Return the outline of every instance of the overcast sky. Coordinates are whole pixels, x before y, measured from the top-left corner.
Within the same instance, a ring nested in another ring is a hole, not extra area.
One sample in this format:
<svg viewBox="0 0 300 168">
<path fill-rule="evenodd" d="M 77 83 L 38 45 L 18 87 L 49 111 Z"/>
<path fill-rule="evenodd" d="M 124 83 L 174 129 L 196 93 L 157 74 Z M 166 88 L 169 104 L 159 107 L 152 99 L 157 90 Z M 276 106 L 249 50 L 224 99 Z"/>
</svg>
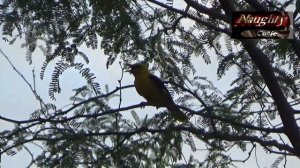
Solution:
<svg viewBox="0 0 300 168">
<path fill-rule="evenodd" d="M 39 75 L 41 66 L 44 60 L 44 57 L 37 47 L 37 51 L 33 57 L 33 64 L 29 65 L 25 58 L 26 49 L 20 47 L 21 43 L 17 40 L 14 45 L 10 45 L 1 40 L 0 41 L 0 49 L 7 55 L 14 65 L 24 76 L 33 85 L 33 77 L 32 70 L 35 70 L 36 79 L 36 86 L 38 94 L 47 102 L 55 103 L 59 108 L 71 103 L 68 98 L 73 95 L 72 89 L 85 85 L 85 80 L 74 70 L 67 70 L 60 78 L 60 83 L 62 87 L 62 92 L 58 95 L 56 94 L 57 101 L 51 101 L 48 95 L 48 91 L 53 65 L 57 62 L 54 62 L 47 68 L 44 80 L 40 80 Z M 18 120 L 28 119 L 30 114 L 39 107 L 39 105 L 29 88 L 23 80 L 12 68 L 3 56 L 0 54 L 0 65 L 1 69 L 0 74 L 0 86 L 1 90 L 0 95 L 0 115 Z M 121 75 L 121 69 L 117 61 L 108 69 L 106 69 L 106 57 L 100 49 L 95 51 L 84 49 L 85 53 L 88 53 L 90 60 L 90 64 L 88 65 L 95 74 L 100 85 L 103 89 L 105 84 L 108 84 L 111 90 L 118 86 L 118 81 Z M 2 158 L 1 166 L 4 168 L 24 168 L 30 161 L 30 156 L 24 149 L 21 152 L 12 157 L 5 155 L 1 156 Z M 217 80 L 216 76 L 217 64 L 207 65 L 200 59 L 196 59 L 202 67 L 197 67 L 198 73 L 205 74 L 211 77 L 212 80 Z M 131 97 L 124 99 L 122 106 L 133 105 L 145 100 L 138 95 L 134 89 L 129 89 L 123 92 L 124 97 Z M 257 162 L 260 167 L 269 167 L 277 159 L 272 155 L 268 155 L 262 150 L 258 150 Z M 256 168 L 257 164 L 254 155 L 244 164 L 239 165 L 239 167 Z M 134 77 L 125 72 L 123 81 L 123 85 L 133 84 Z M 300 164 L 298 159 L 293 158 L 288 160 L 288 168 L 298 168 Z M 14 126 L 0 120 L 0 130 L 10 129 Z M 241 159 L 241 153 L 232 153 L 231 155 L 236 157 L 236 159 Z M 137 111 L 146 113 L 147 109 L 152 107 L 147 107 L 144 109 L 137 109 Z M 117 107 L 117 99 L 111 103 L 113 107 Z M 216 81 L 218 86 L 222 87 L 222 81 Z M 227 75 L 223 81 L 223 82 L 232 77 Z M 130 117 L 130 113 L 127 112 L 123 115 Z M 35 147 L 29 145 L 35 151 L 39 150 Z M 244 159 L 247 155 L 247 152 L 243 157 Z M 206 157 L 201 155 L 197 157 Z M 0 34 L 0 39 L 3 37 Z M 155 110 L 153 107 L 151 111 Z"/>
</svg>

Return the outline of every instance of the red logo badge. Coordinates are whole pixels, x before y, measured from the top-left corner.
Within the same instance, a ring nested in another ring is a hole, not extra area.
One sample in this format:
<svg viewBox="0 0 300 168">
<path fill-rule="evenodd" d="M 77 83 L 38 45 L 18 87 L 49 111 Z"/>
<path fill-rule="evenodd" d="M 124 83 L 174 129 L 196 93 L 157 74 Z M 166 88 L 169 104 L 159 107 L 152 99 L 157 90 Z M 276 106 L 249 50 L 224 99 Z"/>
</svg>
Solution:
<svg viewBox="0 0 300 168">
<path fill-rule="evenodd" d="M 276 39 L 282 38 L 293 39 L 293 16 L 292 12 L 234 12 L 232 16 L 232 37 L 235 38 L 278 38 Z"/>
</svg>

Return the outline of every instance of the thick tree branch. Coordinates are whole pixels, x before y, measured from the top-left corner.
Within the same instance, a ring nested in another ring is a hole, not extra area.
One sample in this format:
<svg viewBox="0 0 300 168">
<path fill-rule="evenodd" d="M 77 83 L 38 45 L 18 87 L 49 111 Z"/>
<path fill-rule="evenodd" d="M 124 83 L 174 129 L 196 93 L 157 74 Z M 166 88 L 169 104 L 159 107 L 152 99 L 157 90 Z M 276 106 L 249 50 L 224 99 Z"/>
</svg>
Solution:
<svg viewBox="0 0 300 168">
<path fill-rule="evenodd" d="M 226 15 L 228 20 L 231 20 L 232 18 L 232 11 L 235 11 L 233 10 L 234 8 L 234 1 L 230 0 L 219 0 L 220 3 L 222 8 L 225 12 L 225 16 Z"/>
<path fill-rule="evenodd" d="M 211 17 L 215 19 L 218 19 L 224 21 L 228 23 L 231 23 L 231 20 L 227 20 L 229 19 L 225 17 L 226 16 L 222 14 L 217 11 L 215 10 L 217 9 L 210 9 L 202 5 L 196 1 L 192 0 L 185 0 L 186 3 L 198 11 L 202 13 L 206 14 Z"/>
<path fill-rule="evenodd" d="M 260 11 L 267 11 L 267 9 L 260 3 L 256 0 L 246 0 L 246 2 L 252 6 L 255 10 Z M 296 38 L 292 40 L 289 40 L 289 42 L 293 48 L 295 52 L 299 59 L 300 59 L 300 43 L 299 39 L 296 39 Z M 288 4 L 291 2 L 287 3 Z M 295 25 L 294 27 L 296 27 Z"/>
<path fill-rule="evenodd" d="M 272 69 L 272 67 L 269 61 L 267 56 L 257 47 L 253 40 L 243 40 L 242 43 L 245 49 L 249 54 L 249 55 L 260 71 L 273 98 L 277 107 L 280 116 L 283 124 L 285 133 L 288 137 L 290 141 L 295 149 L 297 155 L 300 156 L 300 135 L 299 128 L 296 121 L 294 116 L 294 112 L 283 93 L 279 84 Z M 231 0 L 219 0 L 222 7 L 229 16 L 234 11 L 234 7 Z"/>
<path fill-rule="evenodd" d="M 259 11 L 266 11 L 266 9 L 261 3 L 256 0 L 245 0 L 246 2 L 256 10 Z"/>
<path fill-rule="evenodd" d="M 278 111 L 284 126 L 285 133 L 289 138 L 292 144 L 298 152 L 298 155 L 300 155 L 300 135 L 299 128 L 297 124 L 294 116 L 294 112 L 283 93 L 277 80 L 272 69 L 272 67 L 266 55 L 258 48 L 254 45 L 252 41 L 248 40 L 247 40 L 242 41 L 242 42 L 249 55 L 257 66 L 261 73 L 271 93 L 276 105 L 277 105 Z"/>
<path fill-rule="evenodd" d="M 191 19 L 192 20 L 196 21 L 197 23 L 202 24 L 208 28 L 211 29 L 215 30 L 215 31 L 224 33 L 229 35 L 230 37 L 231 33 L 228 29 L 223 29 L 216 26 L 208 22 L 206 22 L 197 17 L 194 16 L 182 10 L 180 10 L 165 4 L 157 1 L 155 0 L 146 0 L 148 1 L 155 4 L 160 6 L 168 10 L 181 14 L 186 17 Z M 199 12 L 201 12 L 200 10 Z"/>
</svg>

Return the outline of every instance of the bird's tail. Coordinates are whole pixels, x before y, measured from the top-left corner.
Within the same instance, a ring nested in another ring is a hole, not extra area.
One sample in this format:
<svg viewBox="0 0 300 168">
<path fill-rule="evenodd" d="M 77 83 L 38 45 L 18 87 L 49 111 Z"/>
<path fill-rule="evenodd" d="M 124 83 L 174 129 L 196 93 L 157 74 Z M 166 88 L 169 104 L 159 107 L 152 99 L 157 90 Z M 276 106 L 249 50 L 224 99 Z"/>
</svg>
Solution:
<svg viewBox="0 0 300 168">
<path fill-rule="evenodd" d="M 188 118 L 185 113 L 182 112 L 176 105 L 172 105 L 172 106 L 166 108 L 171 112 L 172 115 L 177 121 L 184 122 L 188 120 Z"/>
</svg>

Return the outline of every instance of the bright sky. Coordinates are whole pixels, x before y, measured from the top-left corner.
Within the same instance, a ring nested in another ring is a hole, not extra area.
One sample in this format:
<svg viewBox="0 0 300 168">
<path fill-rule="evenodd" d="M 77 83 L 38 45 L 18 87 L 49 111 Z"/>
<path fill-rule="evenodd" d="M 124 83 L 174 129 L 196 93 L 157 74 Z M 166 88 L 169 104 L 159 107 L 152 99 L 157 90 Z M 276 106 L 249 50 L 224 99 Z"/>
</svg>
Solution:
<svg viewBox="0 0 300 168">
<path fill-rule="evenodd" d="M 26 50 L 20 47 L 21 43 L 17 40 L 14 45 L 9 45 L 1 40 L 0 43 L 0 49 L 7 55 L 14 65 L 32 85 L 33 81 L 33 77 L 32 70 L 35 69 L 36 81 L 36 87 L 39 95 L 47 102 L 55 103 L 58 107 L 62 107 L 67 104 L 71 103 L 68 98 L 73 95 L 72 89 L 80 87 L 85 84 L 85 80 L 74 70 L 68 70 L 60 77 L 61 81 L 62 91 L 59 95 L 56 94 L 57 101 L 51 101 L 48 95 L 48 90 L 54 63 L 47 68 L 44 80 L 40 80 L 39 75 L 41 66 L 44 60 L 44 58 L 41 52 L 35 53 L 33 57 L 33 64 L 29 66 L 25 59 Z M 0 86 L 1 90 L 0 97 L 0 115 L 18 120 L 28 119 L 30 114 L 39 107 L 39 106 L 28 86 L 26 84 L 17 74 L 2 55 L 0 55 L 0 65 L 1 69 L 0 74 Z M 96 76 L 96 78 L 104 92 L 104 85 L 108 84 L 111 90 L 118 86 L 118 81 L 121 75 L 121 69 L 117 61 L 108 69 L 106 69 L 106 57 L 100 49 L 95 51 L 84 49 L 85 53 L 87 53 L 90 59 L 90 63 L 88 66 Z M 24 168 L 30 161 L 30 155 L 24 150 L 12 157 L 5 155 L 1 156 L 2 158 L 0 165 L 4 168 Z M 258 164 L 261 168 L 265 167 L 268 168 L 277 159 L 272 155 L 268 155 L 262 150 L 257 150 L 257 164 L 254 155 L 244 164 L 240 164 L 238 167 L 256 168 Z M 233 72 L 220 81 L 216 81 L 217 77 L 216 76 L 217 64 L 206 65 L 201 59 L 195 59 L 202 66 L 197 68 L 199 75 L 207 75 L 221 87 L 227 87 L 224 82 L 232 78 Z M 145 100 L 139 96 L 133 88 L 122 92 L 125 98 L 121 106 L 133 105 Z M 300 164 L 300 160 L 293 158 L 288 158 L 287 168 L 298 168 Z M 123 81 L 123 85 L 133 84 L 134 77 L 125 72 Z M 14 126 L 0 120 L 0 130 L 10 129 Z M 247 157 L 247 153 L 243 154 L 236 152 L 230 153 L 237 159 L 239 159 Z M 143 113 L 143 115 L 152 107 L 147 107 L 144 109 L 136 109 L 139 114 Z M 112 102 L 112 107 L 117 107 L 118 99 Z M 33 151 L 38 151 L 38 148 L 28 145 Z M 125 116 L 131 117 L 129 112 L 126 112 Z M 199 158 L 205 156 L 203 154 L 198 156 Z M 151 111 L 155 110 L 153 107 Z M 0 39 L 2 39 L 1 34 Z"/>
</svg>

